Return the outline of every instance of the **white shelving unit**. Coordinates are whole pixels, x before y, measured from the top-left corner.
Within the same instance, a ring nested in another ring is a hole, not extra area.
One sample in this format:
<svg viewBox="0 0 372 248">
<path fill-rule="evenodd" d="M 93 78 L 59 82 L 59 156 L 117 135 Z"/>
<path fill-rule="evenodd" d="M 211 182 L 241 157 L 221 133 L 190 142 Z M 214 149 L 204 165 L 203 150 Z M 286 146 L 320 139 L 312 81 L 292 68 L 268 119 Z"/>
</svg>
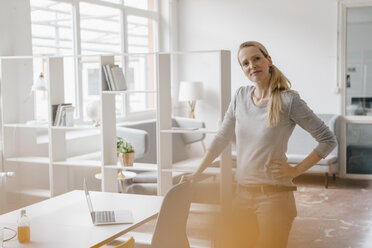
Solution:
<svg viewBox="0 0 372 248">
<path fill-rule="evenodd" d="M 157 98 L 157 153 L 158 175 L 158 195 L 164 195 L 172 185 L 172 180 L 171 175 L 172 171 L 181 171 L 192 172 L 184 168 L 178 168 L 172 165 L 172 152 L 168 152 L 172 150 L 172 134 L 183 133 L 199 133 L 214 134 L 217 130 L 204 129 L 192 130 L 176 130 L 172 129 L 172 117 L 171 80 L 171 54 L 157 54 L 158 73 L 157 88 L 158 89 Z M 219 56 L 219 75 L 217 85 L 219 89 L 218 104 L 219 104 L 218 119 L 216 120 L 220 125 L 230 102 L 231 96 L 231 56 L 230 51 L 215 51 Z M 220 168 L 208 168 L 204 173 L 215 174 L 221 173 L 221 184 L 220 188 L 221 196 L 221 210 L 227 212 L 231 209 L 232 191 L 231 145 L 224 150 L 220 157 Z"/>
<path fill-rule="evenodd" d="M 102 180 L 102 191 L 108 191 L 117 192 L 116 171 L 117 158 L 116 153 L 116 127 L 115 104 L 115 94 L 129 92 L 104 92 L 100 86 L 101 108 L 106 110 L 102 112 L 101 127 L 94 127 L 90 125 L 77 125 L 69 127 L 52 125 L 52 105 L 65 102 L 64 89 L 64 74 L 63 57 L 43 57 L 46 64 L 46 71 L 48 115 L 48 119 L 46 123 L 39 124 L 34 121 L 34 97 L 30 92 L 33 82 L 33 69 L 34 57 L 1 57 L 0 62 L 2 121 L 2 138 L 4 170 L 16 171 L 16 180 L 7 184 L 8 192 L 31 196 L 37 196 L 41 198 L 52 197 L 72 190 L 69 186 L 70 169 L 83 167 L 96 168 L 101 168 L 104 174 L 104 180 Z M 101 135 L 101 160 L 92 160 L 76 157 L 68 158 L 67 153 L 67 143 L 71 132 L 79 130 L 95 130 Z M 103 56 L 99 58 L 100 64 L 114 64 L 114 56 Z M 102 84 L 104 83 L 101 68 L 100 77 Z"/>
<path fill-rule="evenodd" d="M 71 173 L 70 169 L 77 168 L 100 168 L 104 174 L 101 184 L 101 191 L 117 192 L 118 188 L 117 180 L 116 129 L 115 96 L 119 94 L 133 94 L 137 93 L 150 94 L 156 94 L 157 104 L 157 122 L 156 133 L 157 137 L 158 195 L 164 195 L 172 185 L 171 172 L 177 170 L 184 172 L 184 168 L 172 167 L 172 135 L 179 133 L 199 133 L 214 134 L 216 130 L 207 129 L 189 130 L 173 130 L 171 121 L 172 113 L 171 86 L 171 56 L 178 53 L 157 53 L 156 57 L 157 73 L 157 90 L 113 91 L 107 91 L 102 66 L 106 64 L 114 64 L 114 56 L 99 56 L 99 68 L 101 112 L 101 127 L 93 127 L 89 125 L 77 125 L 70 127 L 52 126 L 52 105 L 65 103 L 64 88 L 64 74 L 63 57 L 44 57 L 47 67 L 46 80 L 48 84 L 48 110 L 49 116 L 46 124 L 26 123 L 34 120 L 34 100 L 29 95 L 33 79 L 33 57 L 14 58 L 0 57 L 0 70 L 2 105 L 3 157 L 6 171 L 20 171 L 34 169 L 27 176 L 33 177 L 32 186 L 24 185 L 18 180 L 18 185 L 9 185 L 10 188 L 15 189 L 21 194 L 33 195 L 37 194 L 41 197 L 52 197 L 72 190 L 68 184 Z M 79 130 L 91 130 L 100 134 L 100 160 L 93 160 L 84 155 L 80 156 L 68 157 L 67 148 L 70 133 Z M 213 51 L 219 55 L 219 68 L 218 85 L 219 89 L 218 104 L 218 117 L 217 122 L 221 123 L 230 101 L 231 87 L 230 51 Z M 228 147 L 221 156 L 221 169 L 209 168 L 208 173 L 221 174 L 221 195 L 222 209 L 228 209 L 231 198 L 231 183 L 232 178 L 231 161 L 231 147 Z M 142 170 L 154 170 L 152 166 L 143 165 Z M 48 182 L 36 187 L 38 180 Z"/>
</svg>

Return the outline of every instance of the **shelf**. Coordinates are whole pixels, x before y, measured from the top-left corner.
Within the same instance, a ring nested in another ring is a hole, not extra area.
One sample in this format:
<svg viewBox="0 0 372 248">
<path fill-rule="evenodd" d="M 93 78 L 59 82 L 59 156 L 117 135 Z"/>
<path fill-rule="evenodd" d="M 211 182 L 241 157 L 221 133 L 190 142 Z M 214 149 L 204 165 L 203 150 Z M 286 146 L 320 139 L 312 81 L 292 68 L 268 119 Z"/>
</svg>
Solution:
<svg viewBox="0 0 372 248">
<path fill-rule="evenodd" d="M 67 158 L 69 159 L 67 160 L 91 160 L 100 161 L 101 159 L 101 152 L 99 151 L 95 152 L 93 152 L 79 155 Z"/>
<path fill-rule="evenodd" d="M 13 123 L 11 124 L 4 124 L 4 127 L 17 128 L 25 128 L 42 129 L 46 129 L 48 128 L 48 124 L 36 124 L 18 123 Z M 72 130 L 91 129 L 97 129 L 97 130 L 101 127 L 95 127 L 92 125 L 76 125 L 74 126 L 52 126 L 52 129 L 61 129 Z"/>
<path fill-rule="evenodd" d="M 143 90 L 126 90 L 124 91 L 102 91 L 103 94 L 131 94 L 144 93 L 146 94 L 157 93 L 157 91 Z"/>
<path fill-rule="evenodd" d="M 77 125 L 73 126 L 52 126 L 53 131 L 54 129 L 71 130 L 86 130 L 84 129 L 93 130 L 98 130 L 101 128 L 99 127 L 95 127 L 92 125 Z"/>
<path fill-rule="evenodd" d="M 9 124 L 5 124 L 2 126 L 6 127 L 15 128 L 24 128 L 41 129 L 46 129 L 48 128 L 48 124 L 35 124 L 19 123 L 13 123 Z"/>
<path fill-rule="evenodd" d="M 7 158 L 6 161 L 11 162 L 25 163 L 36 164 L 43 164 L 48 165 L 49 163 L 49 158 L 47 157 L 14 157 L 12 158 Z"/>
<path fill-rule="evenodd" d="M 106 165 L 105 168 L 116 169 L 121 169 L 129 171 L 143 172 L 150 171 L 157 171 L 157 164 L 147 163 L 134 163 L 133 166 L 121 166 L 120 161 L 119 161 L 117 165 Z"/>
<path fill-rule="evenodd" d="M 185 129 L 181 129 L 176 128 L 178 129 L 166 129 L 159 131 L 162 133 L 193 133 L 209 133 L 213 134 L 218 133 L 216 132 L 218 131 L 204 128 L 199 128 L 195 130 Z"/>
<path fill-rule="evenodd" d="M 100 168 L 101 166 L 101 161 L 93 160 L 80 160 L 66 159 L 68 160 L 64 161 L 53 162 L 53 166 L 64 166 L 77 167 Z"/>
</svg>

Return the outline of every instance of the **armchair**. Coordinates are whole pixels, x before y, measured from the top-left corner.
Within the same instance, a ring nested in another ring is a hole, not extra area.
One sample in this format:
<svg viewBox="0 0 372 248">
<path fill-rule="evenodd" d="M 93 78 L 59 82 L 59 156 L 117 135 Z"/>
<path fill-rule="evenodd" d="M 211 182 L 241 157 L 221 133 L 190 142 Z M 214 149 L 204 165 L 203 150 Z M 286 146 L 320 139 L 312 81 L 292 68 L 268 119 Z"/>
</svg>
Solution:
<svg viewBox="0 0 372 248">
<path fill-rule="evenodd" d="M 288 163 L 295 165 L 303 160 L 314 148 L 318 144 L 311 135 L 300 127 L 296 125 L 296 126 L 289 140 L 287 152 Z M 336 175 L 339 171 L 339 145 L 325 158 L 321 160 L 315 165 L 305 173 L 324 173 L 325 177 L 325 187 L 328 188 L 328 176 L 330 173 L 335 181 Z M 341 118 L 339 115 L 329 114 L 317 114 L 318 117 L 329 127 L 331 131 L 335 133 L 339 144 L 340 143 L 340 132 Z"/>
</svg>

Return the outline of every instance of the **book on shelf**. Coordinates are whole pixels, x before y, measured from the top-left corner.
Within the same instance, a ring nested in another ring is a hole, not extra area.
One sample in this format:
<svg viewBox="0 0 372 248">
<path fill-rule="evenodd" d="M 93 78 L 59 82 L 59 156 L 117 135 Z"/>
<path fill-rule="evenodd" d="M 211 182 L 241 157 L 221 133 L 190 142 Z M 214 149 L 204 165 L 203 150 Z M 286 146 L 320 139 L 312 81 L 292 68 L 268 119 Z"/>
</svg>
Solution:
<svg viewBox="0 0 372 248">
<path fill-rule="evenodd" d="M 111 87 L 108 76 L 107 69 L 105 65 L 103 65 L 102 68 L 103 68 L 103 72 L 105 77 L 105 81 L 102 87 L 102 90 L 110 90 L 110 91 L 112 90 Z"/>
<path fill-rule="evenodd" d="M 52 105 L 52 109 L 53 117 L 52 119 L 54 127 L 55 126 L 73 126 L 73 114 L 74 108 L 71 103 L 61 103 L 63 104 L 58 104 Z"/>
<path fill-rule="evenodd" d="M 123 69 L 119 67 L 112 67 L 111 70 L 114 82 L 117 88 L 117 90 L 127 90 L 127 86 L 125 78 L 123 73 Z"/>
<path fill-rule="evenodd" d="M 127 88 L 126 81 L 123 73 L 123 69 L 116 65 L 105 64 L 107 65 L 102 65 L 105 78 L 106 85 L 104 85 L 103 90 L 117 91 L 118 90 L 126 90 Z"/>
</svg>

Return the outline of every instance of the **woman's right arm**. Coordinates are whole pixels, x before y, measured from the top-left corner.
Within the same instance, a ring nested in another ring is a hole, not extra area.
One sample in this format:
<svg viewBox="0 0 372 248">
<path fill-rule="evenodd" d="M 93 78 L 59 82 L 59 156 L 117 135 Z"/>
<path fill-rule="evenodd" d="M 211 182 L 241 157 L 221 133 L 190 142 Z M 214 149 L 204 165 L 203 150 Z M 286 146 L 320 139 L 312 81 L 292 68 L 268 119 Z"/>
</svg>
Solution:
<svg viewBox="0 0 372 248">
<path fill-rule="evenodd" d="M 192 181 L 197 179 L 202 173 L 219 155 L 222 152 L 232 139 L 234 134 L 235 128 L 235 114 L 237 94 L 240 92 L 241 88 L 239 88 L 231 101 L 229 106 L 225 114 L 222 124 L 208 150 L 204 156 L 202 161 L 197 170 L 193 174 L 185 175 L 181 178 L 181 182 L 186 181 Z"/>
</svg>

